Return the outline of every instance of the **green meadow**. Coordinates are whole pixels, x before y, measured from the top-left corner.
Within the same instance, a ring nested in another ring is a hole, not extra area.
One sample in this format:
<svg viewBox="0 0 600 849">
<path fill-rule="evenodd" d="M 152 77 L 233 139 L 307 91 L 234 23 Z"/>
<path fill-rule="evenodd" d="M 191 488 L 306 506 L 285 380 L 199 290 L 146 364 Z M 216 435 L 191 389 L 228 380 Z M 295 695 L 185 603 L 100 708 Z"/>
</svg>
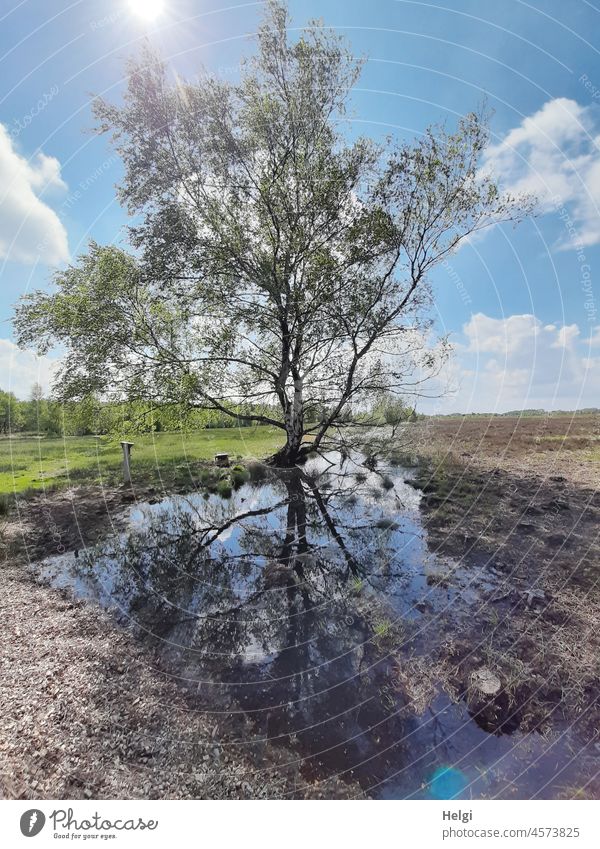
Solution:
<svg viewBox="0 0 600 849">
<path fill-rule="evenodd" d="M 122 452 L 118 437 L 71 437 L 59 438 L 16 436 L 0 438 L 0 494 L 23 493 L 29 490 L 45 489 L 49 490 L 77 483 L 94 483 L 111 485 L 122 481 Z M 183 484 L 187 479 L 193 487 L 196 469 L 203 461 L 212 460 L 216 453 L 229 453 L 233 459 L 264 458 L 275 452 L 283 444 L 282 431 L 270 427 L 208 429 L 191 433 L 159 433 L 128 436 L 122 437 L 134 443 L 131 457 L 132 483 Z"/>
</svg>

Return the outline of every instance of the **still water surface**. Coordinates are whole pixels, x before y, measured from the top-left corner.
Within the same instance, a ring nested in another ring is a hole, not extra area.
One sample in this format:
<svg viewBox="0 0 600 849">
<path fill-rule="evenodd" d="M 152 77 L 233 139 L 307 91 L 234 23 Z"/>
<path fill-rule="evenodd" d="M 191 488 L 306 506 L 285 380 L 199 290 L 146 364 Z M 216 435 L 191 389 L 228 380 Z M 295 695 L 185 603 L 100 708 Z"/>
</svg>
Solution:
<svg viewBox="0 0 600 849">
<path fill-rule="evenodd" d="M 237 489 L 229 499 L 198 493 L 132 507 L 127 532 L 86 551 L 49 559 L 36 567 L 42 578 L 83 598 L 97 601 L 160 651 L 162 664 L 201 709 L 220 719 L 241 714 L 252 726 L 254 740 L 240 740 L 258 759 L 263 739 L 283 748 L 282 761 L 296 767 L 301 781 L 327 781 L 333 777 L 359 783 L 364 793 L 381 798 L 553 798 L 574 784 L 591 768 L 599 752 L 577 740 L 571 729 L 559 727 L 545 738 L 536 733 L 491 733 L 470 713 L 464 700 L 430 679 L 419 694 L 433 644 L 469 629 L 496 585 L 493 567 L 469 567 L 430 551 L 419 511 L 420 492 L 408 483 L 410 472 L 399 467 L 368 471 L 358 460 L 331 455 L 327 460 L 310 460 L 302 470 L 278 474 L 269 471 Z"/>
</svg>

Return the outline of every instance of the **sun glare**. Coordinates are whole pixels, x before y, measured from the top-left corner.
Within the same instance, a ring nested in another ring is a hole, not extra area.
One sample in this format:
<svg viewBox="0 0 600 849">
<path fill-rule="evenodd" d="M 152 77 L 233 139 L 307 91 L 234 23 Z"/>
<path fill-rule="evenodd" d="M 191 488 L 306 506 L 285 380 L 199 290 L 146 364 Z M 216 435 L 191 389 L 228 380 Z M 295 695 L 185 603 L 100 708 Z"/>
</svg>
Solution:
<svg viewBox="0 0 600 849">
<path fill-rule="evenodd" d="M 164 9 L 165 4 L 163 0 L 129 0 L 129 5 L 132 12 L 148 21 L 152 21 L 158 17 Z"/>
</svg>

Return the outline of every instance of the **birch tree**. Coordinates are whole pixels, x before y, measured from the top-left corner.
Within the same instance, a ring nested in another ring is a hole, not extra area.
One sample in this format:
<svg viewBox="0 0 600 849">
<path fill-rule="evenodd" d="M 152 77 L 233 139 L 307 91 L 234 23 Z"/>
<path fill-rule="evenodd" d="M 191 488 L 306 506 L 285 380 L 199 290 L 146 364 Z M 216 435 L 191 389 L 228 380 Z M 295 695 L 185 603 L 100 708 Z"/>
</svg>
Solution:
<svg viewBox="0 0 600 849">
<path fill-rule="evenodd" d="M 423 379 L 439 367 L 439 355 L 429 347 L 430 272 L 473 234 L 500 221 L 517 221 L 530 210 L 529 200 L 502 194 L 491 176 L 480 172 L 479 161 L 489 136 L 483 115 L 467 114 L 453 130 L 433 126 L 414 142 L 377 144 L 366 138 L 353 139 L 346 111 L 362 65 L 338 36 L 314 21 L 297 38 L 290 38 L 287 8 L 280 2 L 270 2 L 256 37 L 256 52 L 246 61 L 238 84 L 207 75 L 185 82 L 147 49 L 129 63 L 127 92 L 121 105 L 96 100 L 97 132 L 109 135 L 124 164 L 125 176 L 118 197 L 137 222 L 130 229 L 131 252 L 95 245 L 75 265 L 55 275 L 56 292 L 26 297 L 15 320 L 22 343 L 45 349 L 59 341 L 68 349 L 56 389 L 64 397 L 108 393 L 218 410 L 236 419 L 280 427 L 284 446 L 275 459 L 280 464 L 295 464 L 309 445 L 318 448 L 350 415 L 385 393 L 403 396 L 418 392 Z"/>
</svg>

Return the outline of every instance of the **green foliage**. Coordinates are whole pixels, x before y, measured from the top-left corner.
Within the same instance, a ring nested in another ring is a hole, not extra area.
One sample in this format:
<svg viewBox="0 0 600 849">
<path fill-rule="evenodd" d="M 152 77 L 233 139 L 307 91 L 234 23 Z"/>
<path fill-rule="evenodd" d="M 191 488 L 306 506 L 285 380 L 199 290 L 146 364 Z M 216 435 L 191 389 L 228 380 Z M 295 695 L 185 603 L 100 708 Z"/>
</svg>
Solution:
<svg viewBox="0 0 600 849">
<path fill-rule="evenodd" d="M 391 633 L 392 625 L 391 620 L 383 618 L 385 619 L 380 619 L 374 623 L 374 627 L 373 628 L 376 639 L 384 639 Z"/>
<path fill-rule="evenodd" d="M 231 471 L 231 481 L 234 488 L 238 488 L 250 480 L 250 474 L 244 467 L 238 466 L 234 466 Z"/>
<path fill-rule="evenodd" d="M 363 416 L 364 419 L 380 425 L 396 425 L 411 420 L 413 413 L 413 406 L 408 404 L 406 401 L 389 393 L 383 393 Z"/>
<path fill-rule="evenodd" d="M 24 427 L 25 421 L 22 404 L 17 399 L 13 393 L 7 392 L 0 390 L 0 433 L 5 434 L 12 432 L 17 432 Z"/>
<path fill-rule="evenodd" d="M 79 400 L 56 401 L 45 397 L 37 383 L 32 390 L 30 401 L 21 401 L 12 393 L 0 391 L 0 434 L 33 433 L 46 436 L 131 435 L 149 433 L 172 432 L 191 433 L 200 429 L 252 428 L 252 422 L 248 420 L 238 421 L 219 411 L 191 409 L 181 405 L 169 405 L 157 407 L 147 402 L 138 400 L 117 402 L 102 401 L 94 394 L 83 395 Z"/>
</svg>

